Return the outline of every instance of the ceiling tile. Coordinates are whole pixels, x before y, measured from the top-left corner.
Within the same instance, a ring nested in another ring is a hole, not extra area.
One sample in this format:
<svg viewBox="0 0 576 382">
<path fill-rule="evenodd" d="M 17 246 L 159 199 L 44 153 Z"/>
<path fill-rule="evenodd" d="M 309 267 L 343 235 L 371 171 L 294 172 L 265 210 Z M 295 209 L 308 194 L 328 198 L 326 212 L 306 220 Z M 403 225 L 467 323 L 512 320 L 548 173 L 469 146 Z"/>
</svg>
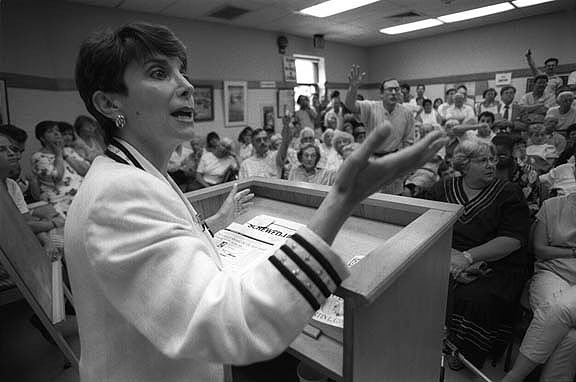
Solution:
<svg viewBox="0 0 576 382">
<path fill-rule="evenodd" d="M 178 0 L 124 0 L 119 8 L 124 9 L 135 11 L 153 13 L 158 13 Z"/>
</svg>

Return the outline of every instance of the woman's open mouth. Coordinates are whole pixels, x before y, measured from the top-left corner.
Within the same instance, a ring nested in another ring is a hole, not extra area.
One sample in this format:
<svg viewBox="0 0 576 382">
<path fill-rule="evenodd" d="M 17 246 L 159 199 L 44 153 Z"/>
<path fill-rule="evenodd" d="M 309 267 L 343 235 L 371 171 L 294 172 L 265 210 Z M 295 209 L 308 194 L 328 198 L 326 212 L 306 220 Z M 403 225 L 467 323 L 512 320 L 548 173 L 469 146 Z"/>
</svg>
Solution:
<svg viewBox="0 0 576 382">
<path fill-rule="evenodd" d="M 182 122 L 193 122 L 194 120 L 194 109 L 192 108 L 187 107 L 183 108 L 180 108 L 170 114 L 178 120 Z"/>
</svg>

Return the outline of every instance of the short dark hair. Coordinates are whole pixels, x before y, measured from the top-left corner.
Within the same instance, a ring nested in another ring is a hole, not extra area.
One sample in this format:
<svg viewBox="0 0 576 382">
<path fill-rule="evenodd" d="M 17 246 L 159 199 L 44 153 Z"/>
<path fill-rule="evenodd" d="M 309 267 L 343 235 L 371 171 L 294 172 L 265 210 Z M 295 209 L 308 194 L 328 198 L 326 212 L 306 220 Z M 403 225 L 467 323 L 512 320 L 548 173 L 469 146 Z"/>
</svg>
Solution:
<svg viewBox="0 0 576 382">
<path fill-rule="evenodd" d="M 483 116 L 491 118 L 492 123 L 494 123 L 495 119 L 495 115 L 491 112 L 489 111 L 485 111 L 481 113 L 480 113 L 478 117 L 478 120 L 480 120 Z"/>
<path fill-rule="evenodd" d="M 549 78 L 548 77 L 546 74 L 539 74 L 535 76 L 534 77 L 534 83 L 538 81 L 540 79 L 546 79 L 547 82 Z"/>
<path fill-rule="evenodd" d="M 313 147 L 316 153 L 316 161 L 315 166 L 316 166 L 321 158 L 321 154 L 320 150 L 318 146 L 312 143 L 309 143 L 302 146 L 297 153 L 297 158 L 300 163 L 302 163 L 302 158 L 303 152 L 307 149 Z"/>
<path fill-rule="evenodd" d="M 330 99 L 335 98 L 340 96 L 340 92 L 338 90 L 335 90 L 331 93 L 330 98 L 332 98 Z"/>
<path fill-rule="evenodd" d="M 2 124 L 0 127 L 0 134 L 5 136 L 21 144 L 25 143 L 29 135 L 22 129 L 10 124 Z"/>
<path fill-rule="evenodd" d="M 426 86 L 424 84 L 420 83 L 419 82 L 416 86 L 416 88 L 420 87 L 424 87 L 422 88 L 426 89 Z"/>
<path fill-rule="evenodd" d="M 97 91 L 109 92 L 127 95 L 128 89 L 124 81 L 124 74 L 128 65 L 133 62 L 141 62 L 156 55 L 163 55 L 170 58 L 178 58 L 182 62 L 183 70 L 186 70 L 187 63 L 185 46 L 167 27 L 139 22 L 133 22 L 114 29 L 108 28 L 99 30 L 82 43 L 76 61 L 75 75 L 77 88 L 88 110 L 96 119 L 103 128 L 105 143 L 109 142 L 116 129 L 114 121 L 101 114 L 95 107 L 92 101 L 93 94 Z"/>
<path fill-rule="evenodd" d="M 296 103 L 300 106 L 301 106 L 301 102 L 302 102 L 306 99 L 308 99 L 308 97 L 304 95 L 299 95 L 298 99 L 297 97 L 297 101 Z"/>
<path fill-rule="evenodd" d="M 70 131 L 74 132 L 75 130 L 73 125 L 67 122 L 63 121 L 58 121 L 57 123 L 59 131 L 62 133 Z"/>
<path fill-rule="evenodd" d="M 507 86 L 503 86 L 500 90 L 500 96 L 502 96 L 503 92 L 507 90 L 512 89 L 516 94 L 516 89 L 515 87 L 510 85 L 505 85 Z"/>
<path fill-rule="evenodd" d="M 544 62 L 545 66 L 548 62 L 555 62 L 556 66 L 559 62 L 559 59 L 555 57 L 550 57 L 552 58 L 547 58 Z"/>
<path fill-rule="evenodd" d="M 426 106 L 424 105 L 428 104 L 432 105 L 432 100 L 428 99 L 424 99 L 422 103 L 422 106 Z"/>
<path fill-rule="evenodd" d="M 495 136 L 492 140 L 492 144 L 496 146 L 502 146 L 509 150 L 510 152 L 513 150 L 514 142 L 513 138 L 510 135 L 506 134 L 500 134 Z"/>
<path fill-rule="evenodd" d="M 519 136 L 513 136 L 513 146 L 520 144 L 522 144 L 526 145 L 527 143 L 527 142 L 523 137 Z"/>
<path fill-rule="evenodd" d="M 438 101 L 440 101 L 441 104 L 445 102 L 444 101 L 442 98 L 436 98 L 433 103 L 434 104 Z"/>
<path fill-rule="evenodd" d="M 400 83 L 400 88 L 403 89 L 407 89 L 409 92 L 410 88 L 410 85 L 406 83 L 402 83 L 401 85 Z"/>
<path fill-rule="evenodd" d="M 210 142 L 211 140 L 216 139 L 220 140 L 220 138 L 218 134 L 216 132 L 212 131 L 213 132 L 209 132 L 206 137 L 206 147 L 210 148 L 215 147 L 210 144 Z"/>
<path fill-rule="evenodd" d="M 462 84 L 458 86 L 457 89 L 457 90 L 462 88 L 466 90 L 467 91 L 468 91 L 467 86 L 463 84 Z"/>
<path fill-rule="evenodd" d="M 453 91 L 456 92 L 457 90 L 458 89 L 451 87 L 453 88 L 450 88 L 446 89 L 445 94 L 445 95 L 449 95 L 447 94 Z"/>
<path fill-rule="evenodd" d="M 394 78 L 390 78 L 383 80 L 380 84 L 380 92 L 383 93 L 384 91 L 384 84 L 387 82 L 394 81 L 398 81 Z"/>
<path fill-rule="evenodd" d="M 483 94 L 483 98 L 485 98 L 487 93 L 491 91 L 495 93 L 496 94 L 497 94 L 496 90 L 493 88 L 489 88 L 485 90 L 484 90 Z"/>
<path fill-rule="evenodd" d="M 253 130 L 249 125 L 242 130 L 238 136 L 238 141 L 242 143 L 244 142 L 244 137 L 249 133 L 253 134 Z"/>
<path fill-rule="evenodd" d="M 55 121 L 50 120 L 46 120 L 38 123 L 35 127 L 35 136 L 41 143 L 43 145 L 42 139 L 46 131 L 54 127 L 60 128 L 59 127 L 59 123 Z"/>
</svg>

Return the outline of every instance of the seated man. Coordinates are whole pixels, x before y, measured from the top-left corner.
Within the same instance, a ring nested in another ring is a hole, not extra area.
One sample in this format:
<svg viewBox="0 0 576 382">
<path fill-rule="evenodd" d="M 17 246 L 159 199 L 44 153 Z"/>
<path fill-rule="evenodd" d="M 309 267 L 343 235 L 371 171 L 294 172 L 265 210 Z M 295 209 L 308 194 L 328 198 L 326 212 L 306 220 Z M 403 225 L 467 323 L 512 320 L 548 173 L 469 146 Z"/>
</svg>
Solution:
<svg viewBox="0 0 576 382">
<path fill-rule="evenodd" d="M 270 137 L 263 129 L 259 128 L 254 131 L 252 142 L 254 149 L 254 154 L 242 162 L 239 173 L 239 179 L 246 179 L 251 177 L 282 178 L 282 170 L 286 159 L 288 146 L 291 141 L 289 121 L 291 117 L 283 117 L 282 141 L 280 147 L 277 151 L 270 151 L 271 142 Z"/>
<path fill-rule="evenodd" d="M 450 106 L 446 110 L 445 115 L 445 119 L 448 120 L 455 119 L 461 124 L 468 123 L 471 121 L 476 121 L 474 110 L 471 106 L 465 104 L 466 100 L 465 96 L 459 92 L 454 95 L 454 104 Z"/>
<path fill-rule="evenodd" d="M 541 74 L 534 77 L 534 84 L 533 91 L 527 93 L 521 98 L 520 103 L 522 105 L 526 105 L 543 104 L 548 108 L 552 107 L 556 105 L 556 97 L 554 93 L 545 93 L 545 89 L 547 88 L 548 80 L 548 76 L 544 74 Z"/>
<path fill-rule="evenodd" d="M 15 181 L 21 189 L 27 203 L 30 203 L 39 199 L 39 193 L 40 195 L 38 184 L 36 177 L 31 174 L 24 175 L 21 170 L 19 163 L 17 165 L 13 166 L 10 172 L 9 177 Z M 24 152 L 28 134 L 22 129 L 10 124 L 6 124 L 4 125 L 0 125 L 0 134 L 8 138 L 13 146 L 14 150 L 18 151 L 19 156 Z"/>
<path fill-rule="evenodd" d="M 533 76 L 536 76 L 544 74 L 548 77 L 548 82 L 544 92 L 551 95 L 555 96 L 558 90 L 563 83 L 563 81 L 556 73 L 559 62 L 557 58 L 552 57 L 545 60 L 544 65 L 545 65 L 544 70 L 537 68 L 533 58 L 530 48 L 525 55 Z"/>
<path fill-rule="evenodd" d="M 529 162 L 537 169 L 540 174 L 544 173 L 550 170 L 555 161 L 559 156 L 554 146 L 545 142 L 548 138 L 545 128 L 542 124 L 534 124 L 529 127 L 529 136 L 531 144 L 528 145 L 526 149 L 526 154 L 529 159 Z"/>
</svg>

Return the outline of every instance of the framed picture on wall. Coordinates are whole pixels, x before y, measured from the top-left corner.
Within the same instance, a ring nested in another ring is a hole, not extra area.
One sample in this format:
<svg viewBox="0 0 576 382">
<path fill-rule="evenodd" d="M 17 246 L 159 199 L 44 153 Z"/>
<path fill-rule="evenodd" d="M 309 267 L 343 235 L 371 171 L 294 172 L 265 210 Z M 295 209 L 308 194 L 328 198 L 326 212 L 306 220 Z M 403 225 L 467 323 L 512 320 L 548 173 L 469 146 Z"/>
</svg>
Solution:
<svg viewBox="0 0 576 382">
<path fill-rule="evenodd" d="M 261 108 L 261 117 L 262 115 L 261 125 L 264 129 L 270 127 L 275 130 L 275 116 L 274 105 L 262 105 Z"/>
<path fill-rule="evenodd" d="M 277 114 L 278 118 L 281 118 L 287 113 L 293 114 L 295 110 L 294 89 L 290 88 L 288 89 L 279 89 L 277 93 Z"/>
<path fill-rule="evenodd" d="M 0 79 L 0 124 L 6 124 L 10 123 L 8 103 L 7 94 L 6 82 L 2 79 Z"/>
<path fill-rule="evenodd" d="M 247 81 L 224 81 L 224 102 L 225 124 L 226 127 L 231 127 L 242 126 L 247 124 Z"/>
<path fill-rule="evenodd" d="M 213 86 L 203 86 L 199 85 L 194 88 L 195 117 L 195 121 L 199 122 L 208 121 L 214 121 L 214 91 Z"/>
</svg>

